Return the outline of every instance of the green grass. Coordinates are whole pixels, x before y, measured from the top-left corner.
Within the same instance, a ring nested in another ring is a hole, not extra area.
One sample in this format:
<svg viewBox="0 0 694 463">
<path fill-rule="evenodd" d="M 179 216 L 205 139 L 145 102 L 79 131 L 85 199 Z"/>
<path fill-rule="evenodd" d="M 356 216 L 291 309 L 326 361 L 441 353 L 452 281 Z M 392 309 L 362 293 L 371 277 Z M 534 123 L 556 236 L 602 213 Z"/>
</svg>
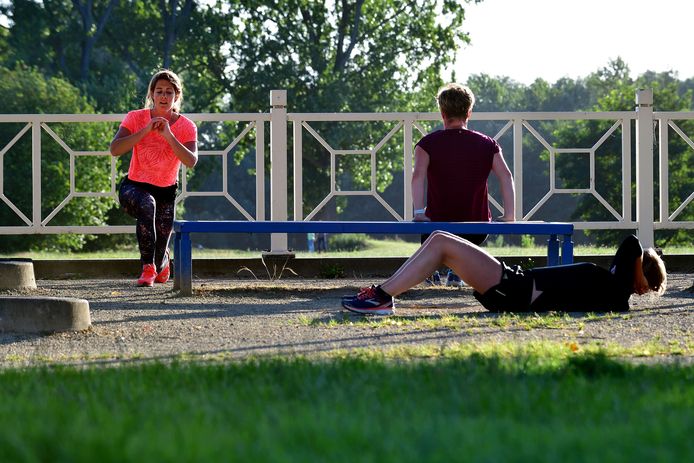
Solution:
<svg viewBox="0 0 694 463">
<path fill-rule="evenodd" d="M 690 434 L 694 426 L 694 365 L 637 365 L 619 362 L 600 349 L 572 351 L 563 345 L 546 344 L 424 347 L 333 354 L 314 358 L 275 358 L 226 363 L 202 363 L 179 361 L 167 365 L 148 363 L 115 367 L 50 367 L 0 370 L 0 419 L 5 425 L 0 436 L 0 461 L 104 462 L 267 461 L 385 462 L 518 461 L 692 461 L 694 450 Z"/>
<path fill-rule="evenodd" d="M 407 257 L 413 254 L 419 247 L 419 243 L 405 241 L 394 239 L 381 239 L 367 238 L 367 248 L 359 251 L 341 252 L 330 251 L 324 254 L 310 253 L 306 251 L 297 251 L 296 256 L 303 257 Z M 38 251 L 0 254 L 0 258 L 31 258 L 39 260 L 66 259 L 102 259 L 137 258 L 138 253 L 134 238 L 133 245 L 122 249 L 93 252 L 80 252 L 76 253 L 45 251 Z M 256 258 L 260 256 L 262 250 L 214 249 L 200 249 L 194 248 L 193 253 L 194 258 Z M 488 245 L 484 248 L 494 256 L 545 256 L 547 251 L 545 246 L 517 247 Z M 617 247 L 584 246 L 576 246 L 574 251 L 575 255 L 613 255 Z M 664 249 L 666 254 L 694 254 L 694 246 L 678 246 Z"/>
</svg>

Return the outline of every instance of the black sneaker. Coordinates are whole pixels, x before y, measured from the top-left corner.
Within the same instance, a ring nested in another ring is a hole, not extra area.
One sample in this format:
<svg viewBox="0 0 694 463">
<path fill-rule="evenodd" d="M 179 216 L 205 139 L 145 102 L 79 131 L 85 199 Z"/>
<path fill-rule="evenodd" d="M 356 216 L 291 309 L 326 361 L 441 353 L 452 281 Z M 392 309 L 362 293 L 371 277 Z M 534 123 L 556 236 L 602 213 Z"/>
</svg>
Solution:
<svg viewBox="0 0 694 463">
<path fill-rule="evenodd" d="M 376 286 L 362 289 L 356 296 L 346 297 L 342 299 L 342 303 L 343 307 L 352 312 L 363 314 L 370 314 L 383 316 L 393 314 L 394 303 L 392 297 L 383 298 L 379 296 Z"/>
<path fill-rule="evenodd" d="M 426 282 L 431 285 L 440 285 L 442 284 L 440 274 L 438 270 L 436 270 L 432 275 L 432 276 L 426 279 Z"/>
<path fill-rule="evenodd" d="M 446 282 L 446 286 L 454 286 L 459 288 L 463 286 L 464 284 L 460 277 L 457 275 L 451 270 L 449 270 L 447 276 Z"/>
</svg>

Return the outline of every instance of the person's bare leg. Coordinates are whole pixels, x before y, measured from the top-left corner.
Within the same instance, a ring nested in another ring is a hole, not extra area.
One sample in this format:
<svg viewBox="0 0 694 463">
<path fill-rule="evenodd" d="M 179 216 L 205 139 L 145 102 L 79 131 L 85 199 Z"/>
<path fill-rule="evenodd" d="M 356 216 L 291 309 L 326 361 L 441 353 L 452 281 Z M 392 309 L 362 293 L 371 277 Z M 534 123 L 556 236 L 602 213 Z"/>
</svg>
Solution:
<svg viewBox="0 0 694 463">
<path fill-rule="evenodd" d="M 470 286 L 479 292 L 483 294 L 490 288 L 499 283 L 502 269 L 500 262 L 481 248 L 464 239 L 446 232 L 437 231 L 433 233 L 417 251 L 387 280 L 381 286 L 382 290 L 394 297 L 402 293 L 421 282 L 442 265 L 448 266 Z"/>
</svg>

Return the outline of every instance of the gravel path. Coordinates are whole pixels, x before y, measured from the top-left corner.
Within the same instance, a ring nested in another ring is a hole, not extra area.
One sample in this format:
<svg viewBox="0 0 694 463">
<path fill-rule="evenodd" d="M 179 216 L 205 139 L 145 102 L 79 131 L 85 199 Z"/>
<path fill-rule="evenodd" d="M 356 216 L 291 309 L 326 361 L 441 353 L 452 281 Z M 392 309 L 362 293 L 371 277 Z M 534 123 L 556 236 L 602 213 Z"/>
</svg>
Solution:
<svg viewBox="0 0 694 463">
<path fill-rule="evenodd" d="M 669 275 L 669 290 L 662 298 L 632 297 L 632 310 L 626 314 L 588 314 L 582 313 L 516 316 L 489 314 L 476 302 L 470 289 L 418 286 L 397 299 L 397 317 L 373 319 L 351 314 L 340 309 L 340 296 L 352 293 L 371 282 L 356 280 L 293 280 L 269 281 L 230 280 L 196 280 L 194 297 L 179 297 L 170 283 L 149 288 L 136 288 L 131 280 L 40 280 L 35 295 L 84 298 L 90 302 L 92 328 L 86 331 L 43 335 L 22 335 L 0 332 L 0 365 L 13 366 L 42 363 L 105 363 L 134 359 L 168 359 L 180 357 L 209 358 L 236 358 L 273 354 L 308 354 L 340 349 L 418 345 L 444 346 L 451 343 L 522 342 L 543 340 L 582 344 L 598 342 L 663 350 L 669 354 L 659 358 L 694 359 L 694 294 L 688 291 L 694 280 L 691 274 Z M 20 295 L 20 292 L 4 292 L 3 295 Z"/>
</svg>

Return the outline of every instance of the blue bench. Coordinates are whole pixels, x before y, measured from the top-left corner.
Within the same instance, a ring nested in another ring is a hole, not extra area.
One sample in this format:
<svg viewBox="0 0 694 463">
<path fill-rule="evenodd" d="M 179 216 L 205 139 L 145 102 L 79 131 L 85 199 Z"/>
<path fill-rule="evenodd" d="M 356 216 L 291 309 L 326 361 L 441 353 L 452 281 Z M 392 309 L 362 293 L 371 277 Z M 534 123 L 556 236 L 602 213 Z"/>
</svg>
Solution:
<svg viewBox="0 0 694 463">
<path fill-rule="evenodd" d="M 437 230 L 442 230 L 457 234 L 513 234 L 548 235 L 548 258 L 547 262 L 548 266 L 573 263 L 573 247 L 572 236 L 574 228 L 573 223 L 553 222 L 408 222 L 386 221 L 174 221 L 175 238 L 174 243 L 174 289 L 178 289 L 182 295 L 192 295 L 192 250 L 191 233 L 350 233 L 385 234 L 420 234 L 431 233 Z M 558 235 L 562 235 L 561 258 L 559 252 L 559 244 Z"/>
</svg>

